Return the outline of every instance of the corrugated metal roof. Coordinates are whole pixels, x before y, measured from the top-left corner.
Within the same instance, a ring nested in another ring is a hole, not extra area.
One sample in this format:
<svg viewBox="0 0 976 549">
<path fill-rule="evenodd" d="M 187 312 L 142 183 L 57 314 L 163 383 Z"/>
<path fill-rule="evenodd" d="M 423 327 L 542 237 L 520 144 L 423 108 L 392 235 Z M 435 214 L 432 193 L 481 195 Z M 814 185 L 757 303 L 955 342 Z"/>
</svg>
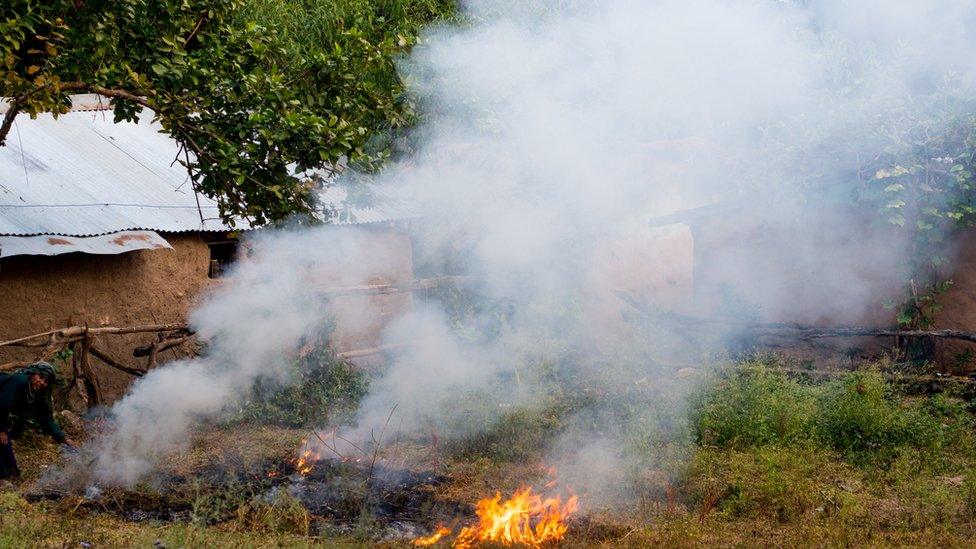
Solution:
<svg viewBox="0 0 976 549">
<path fill-rule="evenodd" d="M 155 231 L 124 231 L 117 233 L 87 237 L 56 235 L 10 236 L 0 236 L 0 258 L 21 255 L 43 255 L 50 256 L 76 252 L 91 254 L 119 254 L 131 251 L 146 249 L 171 249 L 170 244 Z"/>
<path fill-rule="evenodd" d="M 193 191 L 185 168 L 175 160 L 178 150 L 176 142 L 160 132 L 147 112 L 138 123 L 114 123 L 111 112 L 97 110 L 88 112 L 72 111 L 56 119 L 45 113 L 32 120 L 25 116 L 18 117 L 4 147 L 0 147 L 0 234 L 11 235 L 49 234 L 87 236 L 137 229 L 177 232 L 230 230 L 220 220 L 216 202 Z M 237 230 L 249 228 L 245 222 L 238 222 Z"/>
<path fill-rule="evenodd" d="M 419 208 L 414 204 L 407 200 L 400 198 L 394 190 L 386 187 L 372 185 L 350 193 L 348 189 L 340 185 L 327 187 L 319 196 L 321 204 L 336 214 L 330 221 L 338 225 L 348 225 L 400 221 L 420 217 Z"/>
</svg>

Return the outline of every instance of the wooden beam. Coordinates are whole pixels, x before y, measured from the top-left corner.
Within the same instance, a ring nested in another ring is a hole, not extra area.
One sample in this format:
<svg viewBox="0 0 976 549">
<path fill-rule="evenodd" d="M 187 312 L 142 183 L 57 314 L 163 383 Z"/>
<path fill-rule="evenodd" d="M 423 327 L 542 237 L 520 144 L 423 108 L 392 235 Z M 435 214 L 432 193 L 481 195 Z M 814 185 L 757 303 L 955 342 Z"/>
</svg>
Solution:
<svg viewBox="0 0 976 549">
<path fill-rule="evenodd" d="M 66 342 L 83 339 L 90 336 L 110 334 L 125 334 L 155 332 L 167 332 L 188 329 L 188 325 L 184 323 L 171 323 L 169 324 L 141 325 L 124 327 L 101 327 L 93 328 L 82 326 L 74 326 L 56 330 L 52 330 L 6 341 L 0 342 L 0 347 L 9 346 L 35 346 L 31 344 L 25 345 L 32 340 L 42 338 L 48 338 L 52 337 L 64 340 Z"/>
<path fill-rule="evenodd" d="M 411 344 L 404 343 L 402 344 L 395 344 L 363 349 L 341 352 L 336 354 L 336 357 L 343 360 L 347 360 L 366 356 L 370 356 L 409 347 Z"/>
<path fill-rule="evenodd" d="M 413 292 L 447 286 L 456 286 L 469 284 L 481 279 L 480 277 L 464 276 L 444 276 L 431 278 L 417 279 L 407 283 L 351 286 L 343 287 L 332 287 L 320 288 L 318 292 L 327 296 L 332 297 L 364 295 L 381 295 L 399 293 Z"/>
</svg>

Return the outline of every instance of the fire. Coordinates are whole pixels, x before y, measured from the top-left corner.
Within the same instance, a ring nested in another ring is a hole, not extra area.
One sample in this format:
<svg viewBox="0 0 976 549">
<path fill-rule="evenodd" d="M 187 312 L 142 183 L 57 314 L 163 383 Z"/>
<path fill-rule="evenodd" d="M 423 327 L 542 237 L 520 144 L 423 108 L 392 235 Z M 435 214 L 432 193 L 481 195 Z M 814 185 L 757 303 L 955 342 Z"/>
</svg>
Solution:
<svg viewBox="0 0 976 549">
<path fill-rule="evenodd" d="M 303 440 L 302 444 L 304 448 L 297 459 L 295 461 L 295 471 L 300 475 L 304 476 L 311 472 L 314 468 L 313 463 L 321 460 L 320 454 L 307 444 L 307 440 Z"/>
<path fill-rule="evenodd" d="M 436 532 L 428 536 L 415 539 L 412 543 L 418 547 L 427 547 L 436 543 L 445 536 L 450 534 L 451 530 L 443 526 L 439 526 Z"/>
<path fill-rule="evenodd" d="M 568 529 L 565 519 L 578 508 L 578 500 L 576 496 L 569 497 L 565 503 L 556 498 L 544 498 L 533 493 L 530 487 L 526 487 L 518 490 L 510 499 L 503 501 L 500 493 L 496 493 L 495 497 L 482 499 L 476 505 L 476 512 L 479 518 L 479 522 L 460 531 L 454 543 L 455 547 L 469 547 L 475 543 L 483 541 L 500 542 L 504 544 L 522 544 L 538 546 L 546 542 L 562 539 Z"/>
<path fill-rule="evenodd" d="M 511 498 L 503 501 L 501 493 L 496 493 L 494 497 L 480 500 L 476 505 L 478 520 L 476 524 L 462 528 L 453 542 L 454 547 L 467 548 L 481 542 L 493 542 L 507 545 L 518 544 L 536 546 L 549 542 L 561 540 L 568 530 L 566 518 L 578 509 L 578 498 L 572 495 L 564 502 L 558 498 L 545 498 L 532 492 L 530 487 L 518 489 Z M 452 531 L 440 525 L 434 534 L 414 540 L 415 546 L 431 546 Z"/>
</svg>

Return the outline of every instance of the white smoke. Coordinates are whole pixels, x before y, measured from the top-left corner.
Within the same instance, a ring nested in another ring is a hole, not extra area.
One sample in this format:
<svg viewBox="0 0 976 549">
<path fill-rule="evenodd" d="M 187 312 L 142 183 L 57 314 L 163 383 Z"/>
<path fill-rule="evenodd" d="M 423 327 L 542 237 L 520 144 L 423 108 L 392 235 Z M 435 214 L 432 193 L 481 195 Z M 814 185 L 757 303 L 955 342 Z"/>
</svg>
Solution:
<svg viewBox="0 0 976 549">
<path fill-rule="evenodd" d="M 182 360 L 154 369 L 135 382 L 123 399 L 112 407 L 113 428 L 108 436 L 95 441 L 97 456 L 95 477 L 104 482 L 133 483 L 152 468 L 166 453 L 184 446 L 190 429 L 201 420 L 213 418 L 234 408 L 259 378 L 287 382 L 293 359 L 304 340 L 313 340 L 331 320 L 321 293 L 323 289 L 346 286 L 383 272 L 383 262 L 357 234 L 317 229 L 260 233 L 249 239 L 250 257 L 236 263 L 232 273 L 191 316 L 190 322 L 208 345 L 203 358 Z M 346 267 L 338 273 L 334 266 L 340 263 Z"/>
<path fill-rule="evenodd" d="M 771 313 L 800 309 L 813 318 L 855 317 L 879 303 L 878 273 L 903 260 L 903 250 L 860 235 L 861 226 L 834 207 L 797 201 L 800 190 L 835 189 L 848 182 L 860 155 L 878 154 L 885 141 L 933 107 L 923 99 L 950 72 L 967 79 L 972 68 L 974 2 L 941 1 L 928 3 L 752 0 L 568 1 L 542 4 L 498 0 L 464 3 L 467 24 L 432 29 L 401 67 L 430 114 L 412 136 L 417 153 L 385 170 L 374 183 L 394 189 L 423 209 L 425 261 L 437 264 L 439 252 L 464 247 L 468 270 L 484 277 L 479 291 L 490 301 L 510 303 L 502 331 L 490 340 L 461 338 L 437 310 L 416 311 L 389 324 L 387 340 L 414 344 L 398 355 L 363 404 L 353 438 L 380 429 L 395 407 L 409 430 L 450 413 L 471 390 L 501 394 L 516 406 L 533 406 L 533 390 L 518 371 L 520 361 L 548 361 L 574 351 L 589 357 L 606 350 L 607 334 L 622 333 L 616 344 L 626 371 L 636 380 L 647 356 L 619 347 L 628 340 L 624 324 L 608 326 L 590 305 L 607 301 L 619 284 L 602 253 L 654 217 L 717 202 L 766 200 L 776 212 L 766 234 L 812 220 L 829 228 L 833 237 L 792 241 L 789 252 L 807 260 L 791 271 L 765 272 L 730 256 L 721 266 L 757 278 L 756 287 L 769 288 Z M 207 358 L 160 368 L 138 382 L 114 410 L 119 427 L 98 462 L 105 477 L 131 481 L 183 438 L 195 419 L 218 415 L 260 376 L 284 372 L 285 356 L 325 318 L 306 274 L 342 255 L 361 254 L 367 267 L 344 273 L 344 283 L 361 283 L 373 268 L 382 270 L 382 256 L 365 243 L 339 238 L 327 228 L 279 233 L 256 239 L 254 255 L 241 263 L 234 279 L 194 315 L 194 324 L 214 341 Z M 643 267 L 648 278 L 671 276 L 673 263 L 690 262 L 690 251 L 675 247 L 674 255 Z M 579 444 L 563 441 L 562 446 L 599 449 L 600 456 L 616 445 L 616 435 Z M 844 294 L 795 290 L 826 280 Z M 601 363 L 593 359 L 591 373 L 599 373 Z"/>
</svg>

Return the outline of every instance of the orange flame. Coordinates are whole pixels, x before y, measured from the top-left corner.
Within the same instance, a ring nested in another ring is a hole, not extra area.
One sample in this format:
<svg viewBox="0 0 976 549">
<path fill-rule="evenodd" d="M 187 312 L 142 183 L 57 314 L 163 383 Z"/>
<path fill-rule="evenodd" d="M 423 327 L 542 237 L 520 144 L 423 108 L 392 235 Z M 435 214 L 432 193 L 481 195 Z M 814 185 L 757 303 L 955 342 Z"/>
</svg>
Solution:
<svg viewBox="0 0 976 549">
<path fill-rule="evenodd" d="M 413 542 L 414 546 L 421 547 L 427 547 L 436 543 L 445 536 L 450 534 L 451 530 L 443 526 L 438 526 L 437 531 L 428 536 L 415 539 Z"/>
<path fill-rule="evenodd" d="M 568 529 L 565 519 L 578 509 L 578 500 L 576 496 L 570 496 L 564 504 L 559 498 L 544 498 L 533 493 L 531 488 L 527 487 L 518 490 L 510 499 L 503 501 L 500 492 L 493 497 L 480 500 L 476 505 L 476 512 L 479 518 L 478 523 L 461 529 L 453 543 L 454 547 L 467 548 L 479 542 L 495 542 L 507 545 L 518 544 L 537 546 L 547 542 L 560 540 L 564 537 Z M 451 531 L 441 525 L 434 534 L 414 540 L 415 546 L 428 546 L 436 543 Z"/>
<path fill-rule="evenodd" d="M 304 449 L 295 461 L 295 471 L 300 475 L 304 476 L 311 472 L 314 468 L 313 463 L 321 460 L 321 457 L 319 453 L 308 445 L 306 440 L 301 441 Z"/>
<path fill-rule="evenodd" d="M 533 494 L 530 487 L 519 489 L 509 500 L 503 501 L 500 493 L 496 493 L 495 497 L 480 500 L 475 507 L 480 523 L 461 529 L 454 543 L 455 547 L 469 547 L 479 541 L 490 541 L 512 544 L 540 545 L 544 542 L 562 540 L 568 528 L 564 520 L 578 508 L 578 498 L 572 495 L 565 504 L 558 498 L 546 498 Z"/>
</svg>

